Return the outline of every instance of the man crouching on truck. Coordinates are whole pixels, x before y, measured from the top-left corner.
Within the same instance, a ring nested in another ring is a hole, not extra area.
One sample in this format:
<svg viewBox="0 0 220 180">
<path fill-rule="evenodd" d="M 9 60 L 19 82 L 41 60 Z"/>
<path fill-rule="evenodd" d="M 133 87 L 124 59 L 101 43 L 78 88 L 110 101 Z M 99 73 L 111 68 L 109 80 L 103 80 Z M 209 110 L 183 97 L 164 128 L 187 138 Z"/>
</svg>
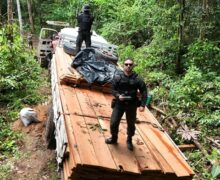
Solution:
<svg viewBox="0 0 220 180">
<path fill-rule="evenodd" d="M 136 74 L 133 71 L 134 64 L 133 60 L 127 58 L 124 62 L 123 73 L 114 76 L 112 84 L 112 93 L 115 98 L 113 99 L 112 104 L 113 112 L 112 112 L 110 125 L 111 137 L 105 140 L 106 144 L 117 144 L 119 125 L 124 112 L 126 113 L 127 127 L 127 145 L 128 149 L 132 151 L 133 150 L 132 137 L 135 133 L 135 127 L 136 115 L 137 107 L 139 107 L 139 112 L 143 112 L 145 108 L 145 103 L 147 96 L 147 90 L 146 85 L 142 79 Z M 141 96 L 141 100 L 137 97 L 138 91 L 140 92 Z"/>
</svg>

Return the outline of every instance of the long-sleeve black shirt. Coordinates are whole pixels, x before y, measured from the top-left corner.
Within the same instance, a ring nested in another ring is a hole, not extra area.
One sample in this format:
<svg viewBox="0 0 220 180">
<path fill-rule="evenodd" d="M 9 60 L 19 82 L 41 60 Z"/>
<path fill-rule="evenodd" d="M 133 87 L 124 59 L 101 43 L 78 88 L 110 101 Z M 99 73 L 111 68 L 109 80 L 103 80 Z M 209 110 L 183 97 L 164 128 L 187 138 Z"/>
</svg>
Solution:
<svg viewBox="0 0 220 180">
<path fill-rule="evenodd" d="M 86 12 L 82 13 L 77 16 L 77 20 L 79 28 L 79 32 L 90 32 L 91 30 L 91 29 L 93 22 L 94 18 L 89 12 Z"/>
<path fill-rule="evenodd" d="M 113 97 L 114 95 L 117 100 L 120 95 L 130 96 L 134 99 L 137 99 L 137 94 L 139 89 L 141 96 L 141 106 L 145 107 L 147 95 L 147 90 L 146 85 L 142 78 L 140 78 L 137 74 L 133 73 L 132 75 L 128 76 L 127 77 L 124 73 L 120 73 L 115 75 L 112 82 L 112 91 Z"/>
</svg>

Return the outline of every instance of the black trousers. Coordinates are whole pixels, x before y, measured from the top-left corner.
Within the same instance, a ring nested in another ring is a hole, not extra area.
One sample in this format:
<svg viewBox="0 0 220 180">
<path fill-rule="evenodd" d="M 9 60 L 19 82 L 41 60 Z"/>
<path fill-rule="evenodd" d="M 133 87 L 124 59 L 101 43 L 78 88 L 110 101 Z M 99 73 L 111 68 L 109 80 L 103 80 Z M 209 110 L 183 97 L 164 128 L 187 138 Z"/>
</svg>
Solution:
<svg viewBox="0 0 220 180">
<path fill-rule="evenodd" d="M 83 41 L 85 41 L 86 47 L 90 47 L 91 45 L 91 36 L 90 32 L 79 32 L 77 37 L 76 44 L 76 53 L 78 53 L 81 49 L 81 48 Z"/>
<path fill-rule="evenodd" d="M 128 137 L 132 137 L 134 135 L 135 131 L 136 112 L 137 110 L 137 103 L 135 102 L 132 103 L 132 102 L 127 103 L 127 102 L 116 101 L 115 105 L 114 105 L 111 117 L 110 127 L 111 133 L 113 137 L 117 137 L 119 129 L 119 125 L 122 117 L 124 113 L 126 114 L 127 126 L 127 133 Z"/>
</svg>

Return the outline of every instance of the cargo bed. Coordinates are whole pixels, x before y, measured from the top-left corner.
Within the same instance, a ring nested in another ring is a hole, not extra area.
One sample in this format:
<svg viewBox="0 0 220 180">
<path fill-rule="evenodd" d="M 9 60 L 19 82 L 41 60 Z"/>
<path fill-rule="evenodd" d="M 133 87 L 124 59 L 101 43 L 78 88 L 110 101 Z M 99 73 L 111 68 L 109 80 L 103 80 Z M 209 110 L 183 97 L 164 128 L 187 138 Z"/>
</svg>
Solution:
<svg viewBox="0 0 220 180">
<path fill-rule="evenodd" d="M 61 47 L 57 47 L 56 52 L 52 59 L 51 72 L 54 118 L 54 122 L 56 127 L 55 134 L 57 145 L 56 147 L 58 164 L 63 166 L 64 175 L 65 179 L 110 179 L 108 180 L 117 179 L 124 180 L 135 179 L 147 179 L 151 178 L 155 180 L 160 179 L 192 179 L 194 172 L 187 163 L 182 154 L 152 114 L 147 108 L 143 113 L 138 112 L 136 126 L 136 132 L 133 139 L 134 151 L 128 151 L 126 143 L 126 130 L 127 124 L 124 116 L 120 124 L 118 145 L 109 145 L 105 144 L 105 138 L 110 136 L 109 126 L 110 128 L 111 104 L 112 95 L 110 93 L 110 84 L 104 86 L 96 85 L 88 85 L 81 75 L 74 69 L 70 67 L 72 61 L 72 57 L 66 54 Z"/>
</svg>

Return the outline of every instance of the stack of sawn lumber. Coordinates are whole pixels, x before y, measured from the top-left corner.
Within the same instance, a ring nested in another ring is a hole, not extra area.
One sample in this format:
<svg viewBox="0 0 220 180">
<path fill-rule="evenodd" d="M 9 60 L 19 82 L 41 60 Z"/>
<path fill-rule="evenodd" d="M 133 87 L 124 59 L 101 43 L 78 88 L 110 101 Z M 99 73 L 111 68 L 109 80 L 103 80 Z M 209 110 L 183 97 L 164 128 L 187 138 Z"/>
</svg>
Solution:
<svg viewBox="0 0 220 180">
<path fill-rule="evenodd" d="M 111 105 L 112 94 L 104 93 L 102 91 L 82 86 L 69 86 L 70 78 L 75 85 L 79 81 L 86 83 L 81 75 L 75 70 L 70 70 L 70 66 L 72 59 L 69 55 L 65 54 L 62 48 L 57 48 L 55 57 L 56 71 L 58 76 L 59 88 L 68 140 L 67 149 L 67 156 L 64 161 L 64 173 L 65 179 L 107 179 L 111 180 L 116 179 L 147 179 L 151 178 L 155 180 L 160 179 L 192 179 L 194 172 L 187 163 L 179 150 L 172 141 L 149 110 L 146 108 L 145 112 L 137 114 L 136 132 L 133 140 L 134 148 L 133 152 L 128 150 L 126 144 L 126 130 L 127 126 L 125 117 L 122 118 L 120 126 L 118 144 L 116 145 L 109 145 L 105 144 L 105 138 L 110 137 L 109 125 L 110 127 Z M 64 82 L 65 76 L 69 83 L 65 84 Z"/>
<path fill-rule="evenodd" d="M 60 79 L 59 79 L 61 84 L 80 85 L 80 87 L 89 87 L 95 89 L 100 90 L 104 92 L 110 92 L 110 85 L 109 83 L 102 85 L 100 85 L 96 83 L 92 84 L 94 85 L 92 86 L 89 84 L 87 82 L 79 72 L 75 69 L 71 67 L 71 64 L 74 58 L 72 55 L 72 57 L 64 52 L 62 48 L 57 47 L 56 50 L 56 59 L 62 59 L 62 61 L 56 61 L 59 68 L 58 71 L 58 75 Z"/>
</svg>

